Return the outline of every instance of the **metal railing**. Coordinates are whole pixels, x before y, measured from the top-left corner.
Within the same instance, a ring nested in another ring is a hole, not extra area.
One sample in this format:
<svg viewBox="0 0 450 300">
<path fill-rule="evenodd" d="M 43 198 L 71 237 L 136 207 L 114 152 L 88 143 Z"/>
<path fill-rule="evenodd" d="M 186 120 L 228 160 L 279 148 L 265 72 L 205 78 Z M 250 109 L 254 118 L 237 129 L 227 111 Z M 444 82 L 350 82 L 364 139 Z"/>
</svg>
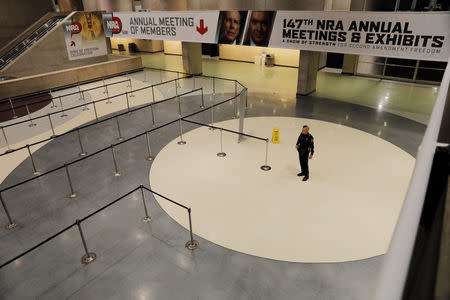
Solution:
<svg viewBox="0 0 450 300">
<path fill-rule="evenodd" d="M 77 197 L 77 194 L 73 186 L 70 174 L 69 167 L 70 166 L 84 160 L 106 151 L 111 151 L 115 171 L 113 175 L 118 176 L 122 175 L 118 167 L 117 160 L 115 154 L 115 147 L 140 137 L 145 136 L 147 144 L 147 149 L 148 153 L 147 160 L 152 160 L 152 156 L 149 141 L 149 133 L 178 122 L 180 125 L 180 137 L 183 133 L 181 123 L 183 118 L 188 118 L 210 109 L 210 107 L 204 108 L 198 111 L 182 117 L 180 95 L 174 97 L 178 99 L 179 118 L 168 122 L 164 124 L 145 131 L 128 138 L 119 141 L 107 147 L 98 150 L 90 154 L 86 153 L 81 157 L 65 164 L 42 173 L 36 166 L 30 150 L 29 152 L 29 145 L 26 146 L 30 159 L 32 163 L 33 173 L 35 176 L 19 182 L 4 188 L 0 189 L 0 196 L 1 202 L 9 223 L 5 225 L 5 228 L 12 229 L 17 226 L 17 222 L 12 218 L 5 202 L 1 194 L 3 193 L 24 184 L 38 179 L 42 177 L 60 170 L 64 169 L 66 174 L 69 189 L 71 193 L 67 196 L 71 198 Z M 212 105 L 213 108 L 233 100 L 240 96 L 241 93 L 246 92 L 246 89 L 242 89 L 240 93 L 236 95 Z M 83 148 L 81 147 L 80 151 L 84 152 Z M 267 165 L 267 155 L 266 157 L 266 167 Z M 202 88 L 197 89 L 202 91 Z M 164 101 L 170 100 L 169 98 Z M 154 103 L 148 104 L 153 105 Z M 202 103 L 204 105 L 203 100 Z"/>
<path fill-rule="evenodd" d="M 100 81 L 104 82 L 105 80 L 116 77 L 121 76 L 127 76 L 134 73 L 139 72 L 143 70 L 143 68 L 135 70 L 117 73 L 108 76 L 104 76 L 87 80 L 79 81 L 73 84 L 64 85 L 49 89 L 45 89 L 35 92 L 23 94 L 17 96 L 0 99 L 0 103 L 8 102 L 12 101 L 13 102 L 17 100 L 19 101 L 25 98 L 54 92 L 70 88 L 77 87 L 81 85 L 87 84 Z M 104 85 L 96 87 L 99 88 L 104 87 L 102 86 Z"/>
<path fill-rule="evenodd" d="M 31 107 L 29 106 L 47 102 L 50 100 L 52 103 L 51 109 L 59 106 L 54 102 L 58 99 L 62 108 L 62 102 L 63 98 L 64 98 L 79 94 L 79 100 L 85 100 L 85 96 L 84 93 L 97 89 L 103 88 L 108 94 L 108 86 L 116 85 L 125 82 L 129 82 L 127 87 L 131 87 L 131 79 L 123 80 L 111 83 L 105 83 L 103 78 L 102 83 L 103 81 L 103 85 L 85 89 L 81 89 L 80 84 L 75 85 L 78 87 L 78 91 L 64 94 L 55 97 L 51 95 L 52 97 L 41 100 L 33 102 L 29 104 L 18 105 L 14 106 L 13 102 L 10 97 L 7 99 L 9 103 L 9 108 L 1 111 L 0 112 L 12 111 L 12 119 L 17 119 L 18 115 L 16 114 L 16 110 L 25 107 Z M 30 118 L 28 109 L 27 108 L 28 115 Z M 14 124 L 9 125 L 15 125 Z"/>
<path fill-rule="evenodd" d="M 203 100 L 203 89 L 201 88 L 193 90 L 168 98 L 159 101 L 155 101 L 154 88 L 159 85 L 169 83 L 178 79 L 173 79 L 175 80 L 166 81 L 162 83 L 158 83 L 151 86 L 135 90 L 133 91 L 135 92 L 149 88 L 152 90 L 152 99 L 150 103 L 134 109 L 130 109 L 129 96 L 132 92 L 121 93 L 111 97 L 95 100 L 89 103 L 79 105 L 57 112 L 33 118 L 4 126 L 0 126 L 0 130 L 6 145 L 7 149 L 4 153 L 0 154 L 0 157 L 26 148 L 29 146 L 34 146 L 71 133 L 106 121 L 126 114 L 150 107 L 152 108 L 153 105 L 177 98 L 197 91 L 201 91 Z M 10 146 L 5 129 L 11 126 L 24 123 L 30 122 L 29 127 L 33 127 L 37 124 L 32 122 L 42 118 L 47 118 L 51 129 L 51 136 L 49 137 L 27 145 L 13 149 Z M 95 122 L 67 131 L 61 134 L 56 134 L 51 117 L 51 115 L 60 113 L 63 115 L 67 111 L 74 109 L 83 107 L 83 110 L 88 110 L 87 105 L 93 105 L 95 117 Z M 95 104 L 104 101 L 109 101 L 113 98 L 124 96 L 125 94 L 127 110 L 124 112 L 99 120 Z M 153 108 L 152 110 L 152 116 L 154 121 Z M 120 136 L 120 128 L 118 125 L 119 134 Z M 153 125 L 155 124 L 153 120 Z"/>
<path fill-rule="evenodd" d="M 141 218 L 142 221 L 147 223 L 153 220 L 149 214 L 145 199 L 144 190 L 154 194 L 167 201 L 187 210 L 189 225 L 189 240 L 186 242 L 185 247 L 190 250 L 196 250 L 199 246 L 199 242 L 194 239 L 192 225 L 191 208 L 184 205 L 146 187 L 141 184 L 125 194 L 92 212 L 88 215 L 80 219 L 76 219 L 73 223 L 67 226 L 56 233 L 25 251 L 1 264 L 0 265 L 0 269 L 8 265 L 40 247 L 69 230 L 76 226 L 79 232 L 84 251 L 85 252 L 81 258 L 81 263 L 88 264 L 94 261 L 97 257 L 96 253 L 89 251 L 85 237 L 81 226 L 83 222 L 89 219 L 105 209 L 126 198 L 138 190 L 140 190 L 143 203 L 144 213 L 144 217 Z"/>
<path fill-rule="evenodd" d="M 442 123 L 446 99 L 448 97 L 450 81 L 450 60 L 449 60 L 430 119 L 421 144 L 418 150 L 415 167 L 412 175 L 407 194 L 400 213 L 388 250 L 383 259 L 383 264 L 380 273 L 373 300 L 398 300 L 402 299 L 403 293 L 414 246 L 421 215 L 431 172 L 433 161 L 436 151 L 436 147 L 439 146 L 438 140 L 439 132 Z"/>
</svg>

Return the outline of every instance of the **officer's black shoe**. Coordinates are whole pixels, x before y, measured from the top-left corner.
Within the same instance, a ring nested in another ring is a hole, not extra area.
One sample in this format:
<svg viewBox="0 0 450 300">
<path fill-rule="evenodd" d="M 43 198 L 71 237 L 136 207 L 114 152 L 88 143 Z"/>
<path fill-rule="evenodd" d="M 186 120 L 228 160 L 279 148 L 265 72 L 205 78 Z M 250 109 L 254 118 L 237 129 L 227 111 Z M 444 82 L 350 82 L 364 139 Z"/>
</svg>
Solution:
<svg viewBox="0 0 450 300">
<path fill-rule="evenodd" d="M 304 176 L 306 174 L 302 173 L 298 173 L 297 176 Z"/>
<path fill-rule="evenodd" d="M 303 181 L 307 181 L 309 178 L 309 176 L 305 176 L 303 179 Z"/>
</svg>

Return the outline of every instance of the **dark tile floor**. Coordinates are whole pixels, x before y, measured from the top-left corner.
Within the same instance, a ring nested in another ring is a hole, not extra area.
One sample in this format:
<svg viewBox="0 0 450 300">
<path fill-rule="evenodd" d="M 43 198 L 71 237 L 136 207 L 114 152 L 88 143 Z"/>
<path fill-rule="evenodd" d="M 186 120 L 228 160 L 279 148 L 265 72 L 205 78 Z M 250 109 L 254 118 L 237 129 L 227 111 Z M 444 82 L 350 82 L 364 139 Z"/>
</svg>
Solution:
<svg viewBox="0 0 450 300">
<path fill-rule="evenodd" d="M 136 192 L 82 223 L 89 250 L 97 253 L 98 259 L 89 265 L 79 264 L 83 249 L 78 231 L 73 228 L 36 250 L 0 270 L 0 299 L 66 299 L 245 299 L 368 299 L 371 294 L 383 256 L 359 261 L 329 264 L 311 264 L 282 262 L 251 256 L 226 249 L 198 237 L 200 248 L 192 252 L 184 248 L 189 233 L 168 216 L 158 205 L 150 193 L 145 193 L 153 222 L 143 224 L 140 220 L 144 213 L 140 193 Z M 64 169 L 2 193 L 11 213 L 21 226 L 13 231 L 0 230 L 0 262 L 4 262 L 68 225 L 124 194 L 140 184 L 149 186 L 148 176 L 151 163 L 146 160 L 146 144 L 144 136 L 116 147 L 118 168 L 124 174 L 120 177 L 113 177 L 114 169 L 110 150 L 70 166 L 74 188 L 79 194 L 77 198 L 67 199 L 69 189 Z M 378 136 L 415 155 L 425 129 L 424 125 L 395 115 L 352 104 L 311 97 L 282 102 L 264 94 L 249 94 L 249 108 L 246 116 L 284 116 L 313 118 L 350 126 Z M 79 146 L 75 135 L 55 140 L 37 151 L 34 156 L 40 169 L 47 170 L 78 158 Z M 116 142 L 117 134 L 114 121 L 92 126 L 83 133 L 83 143 L 89 153 Z M 151 128 L 150 110 L 143 110 L 120 118 L 123 134 L 126 138 Z M 179 126 L 175 123 L 150 134 L 152 151 L 155 156 L 169 141 L 179 136 Z M 156 122 L 162 124 L 177 117 L 177 103 L 167 102 L 155 108 Z M 26 160 L 1 184 L 3 188 L 31 176 L 30 160 Z M 232 105 L 226 104 L 215 110 L 216 121 L 229 119 L 233 116 Z M 183 101 L 184 113 L 198 110 L 201 97 L 189 97 Z M 192 119 L 208 122 L 210 114 L 205 112 Z M 0 212 L 0 224 L 6 224 L 6 216 Z M 186 131 L 196 127 L 190 124 L 183 124 Z M 206 105 L 212 104 L 208 96 Z M 173 199 L 182 203 L 184 199 Z"/>
</svg>

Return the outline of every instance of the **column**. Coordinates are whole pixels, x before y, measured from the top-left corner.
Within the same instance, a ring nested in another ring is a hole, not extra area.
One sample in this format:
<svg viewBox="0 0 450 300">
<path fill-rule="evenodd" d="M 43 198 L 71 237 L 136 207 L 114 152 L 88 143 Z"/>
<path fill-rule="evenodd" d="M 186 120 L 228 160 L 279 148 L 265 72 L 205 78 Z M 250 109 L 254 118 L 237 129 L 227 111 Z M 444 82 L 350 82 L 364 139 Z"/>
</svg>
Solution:
<svg viewBox="0 0 450 300">
<path fill-rule="evenodd" d="M 358 55 L 344 54 L 343 64 L 342 69 L 342 74 L 356 75 L 356 65 L 359 57 Z"/>
<path fill-rule="evenodd" d="M 182 42 L 182 56 L 184 72 L 192 74 L 198 75 L 202 74 L 202 52 L 201 43 Z"/>
<path fill-rule="evenodd" d="M 61 12 L 65 12 L 80 11 L 84 10 L 83 8 L 83 4 L 81 0 L 59 0 L 58 3 L 59 8 Z"/>
<path fill-rule="evenodd" d="M 298 75 L 297 92 L 297 96 L 305 96 L 310 94 L 316 90 L 316 85 L 318 66 L 319 66 L 320 52 L 313 51 L 309 51 L 301 50 L 300 53 Z"/>
</svg>

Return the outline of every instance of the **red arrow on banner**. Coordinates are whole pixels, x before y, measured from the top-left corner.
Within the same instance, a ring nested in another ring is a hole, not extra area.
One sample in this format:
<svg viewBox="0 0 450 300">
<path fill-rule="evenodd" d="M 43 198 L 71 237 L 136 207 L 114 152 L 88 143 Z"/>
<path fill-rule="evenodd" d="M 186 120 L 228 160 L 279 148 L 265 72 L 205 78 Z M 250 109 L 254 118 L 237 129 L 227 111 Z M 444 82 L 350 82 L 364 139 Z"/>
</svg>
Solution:
<svg viewBox="0 0 450 300">
<path fill-rule="evenodd" d="M 75 46 L 75 42 L 73 41 L 72 40 L 70 46 Z"/>
<path fill-rule="evenodd" d="M 208 26 L 204 27 L 204 19 L 200 19 L 200 27 L 196 26 L 196 30 L 202 35 L 206 33 L 208 30 Z"/>
</svg>

